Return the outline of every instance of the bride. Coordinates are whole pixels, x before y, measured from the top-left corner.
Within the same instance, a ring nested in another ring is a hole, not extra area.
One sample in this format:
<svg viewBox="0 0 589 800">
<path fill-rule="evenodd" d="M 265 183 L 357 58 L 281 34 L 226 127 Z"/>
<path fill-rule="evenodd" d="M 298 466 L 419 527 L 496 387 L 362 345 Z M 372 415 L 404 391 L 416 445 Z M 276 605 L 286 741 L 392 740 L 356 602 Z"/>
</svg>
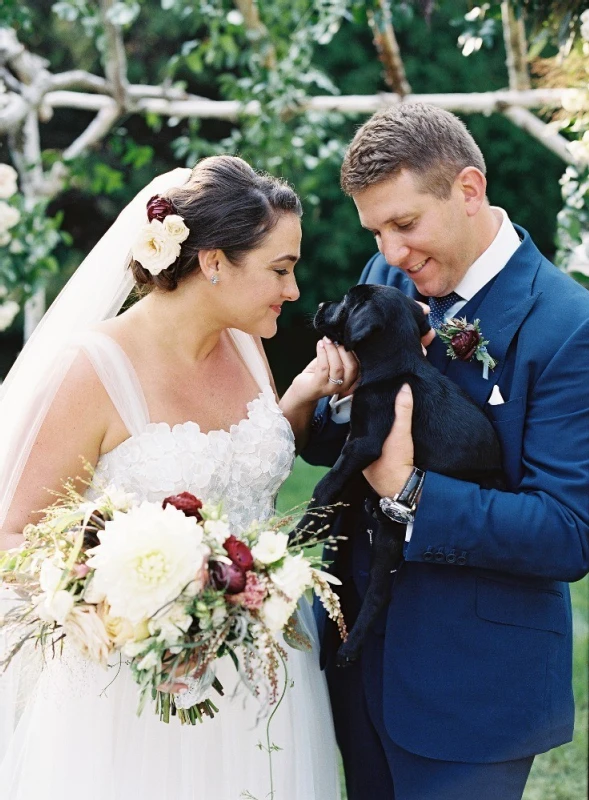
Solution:
<svg viewBox="0 0 589 800">
<path fill-rule="evenodd" d="M 2 388 L 0 433 L 4 450 L 0 464 L 0 550 L 18 546 L 24 525 L 36 519 L 69 477 L 91 497 L 108 483 L 152 502 L 186 490 L 211 503 L 222 500 L 231 525 L 237 531 L 272 514 L 276 493 L 292 467 L 295 449 L 304 443 L 317 399 L 352 386 L 357 368 L 351 355 L 327 340 L 318 343 L 316 359 L 296 378 L 279 403 L 259 339 L 274 336 L 283 303 L 299 298 L 294 269 L 300 254 L 300 202 L 290 187 L 277 179 L 258 174 L 239 158 L 223 156 L 204 159 L 192 170 L 176 170 L 155 180 L 132 202 L 78 270 L 21 355 Z M 82 796 L 88 800 L 233 800 L 245 795 L 263 799 L 269 793 L 268 754 L 258 747 L 266 732 L 257 701 L 239 690 L 236 671 L 226 657 L 216 671 L 226 690 L 217 718 L 194 727 L 161 723 L 148 707 L 139 719 L 136 715 L 136 687 L 127 669 L 105 671 L 67 649 L 62 657 L 49 660 L 33 681 L 29 662 L 0 677 L 0 716 L 4 721 L 4 756 L 0 764 L 1 793 L 12 800 L 68 800 Z M 311 654 L 288 648 L 288 690 L 272 722 L 274 800 L 339 800 L 335 741 L 327 693 L 315 646 Z M 124 312 L 116 315 L 134 282 L 143 297 Z M 82 458 L 96 468 L 89 488 L 82 485 Z M 308 605 L 301 609 L 304 623 L 313 634 L 314 624 Z M 26 703 L 17 702 L 27 684 Z"/>
</svg>

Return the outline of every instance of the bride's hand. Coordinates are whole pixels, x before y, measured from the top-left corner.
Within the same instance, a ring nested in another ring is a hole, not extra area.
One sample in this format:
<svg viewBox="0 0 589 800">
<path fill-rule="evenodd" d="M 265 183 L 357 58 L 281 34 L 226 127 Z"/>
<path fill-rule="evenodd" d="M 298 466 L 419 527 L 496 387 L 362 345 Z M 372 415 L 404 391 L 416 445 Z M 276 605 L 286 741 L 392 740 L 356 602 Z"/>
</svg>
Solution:
<svg viewBox="0 0 589 800">
<path fill-rule="evenodd" d="M 358 362 L 353 353 L 346 351 L 342 345 L 335 344 L 325 337 L 317 343 L 317 355 L 293 381 L 291 389 L 297 396 L 301 402 L 314 402 L 322 397 L 337 394 L 341 397 L 345 397 L 353 392 L 359 376 L 359 367 Z"/>
</svg>

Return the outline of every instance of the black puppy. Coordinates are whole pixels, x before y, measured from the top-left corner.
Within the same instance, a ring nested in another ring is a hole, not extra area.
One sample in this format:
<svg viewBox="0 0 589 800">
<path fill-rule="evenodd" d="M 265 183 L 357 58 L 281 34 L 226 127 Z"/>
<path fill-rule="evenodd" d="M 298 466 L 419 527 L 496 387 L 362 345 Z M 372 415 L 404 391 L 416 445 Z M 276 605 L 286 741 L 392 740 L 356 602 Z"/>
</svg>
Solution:
<svg viewBox="0 0 589 800">
<path fill-rule="evenodd" d="M 416 467 L 494 488 L 503 488 L 500 446 L 491 423 L 482 410 L 454 383 L 429 363 L 423 353 L 420 339 L 430 330 L 429 322 L 420 305 L 395 288 L 375 285 L 360 285 L 349 291 L 341 302 L 322 303 L 315 316 L 314 325 L 317 331 L 355 353 L 359 361 L 361 378 L 352 402 L 350 434 L 335 465 L 317 485 L 308 510 L 327 507 L 344 498 L 358 481 L 364 481 L 361 471 L 380 456 L 384 442 L 394 422 L 395 397 L 402 385 L 407 382 L 412 389 L 414 407 L 412 425 Z M 347 639 L 338 651 L 338 664 L 343 667 L 358 657 L 366 631 L 387 601 L 391 572 L 401 560 L 406 526 L 392 521 L 385 521 L 376 523 L 373 540 L 369 587 L 357 620 Z M 312 516 L 305 514 L 297 530 L 313 525 Z"/>
</svg>

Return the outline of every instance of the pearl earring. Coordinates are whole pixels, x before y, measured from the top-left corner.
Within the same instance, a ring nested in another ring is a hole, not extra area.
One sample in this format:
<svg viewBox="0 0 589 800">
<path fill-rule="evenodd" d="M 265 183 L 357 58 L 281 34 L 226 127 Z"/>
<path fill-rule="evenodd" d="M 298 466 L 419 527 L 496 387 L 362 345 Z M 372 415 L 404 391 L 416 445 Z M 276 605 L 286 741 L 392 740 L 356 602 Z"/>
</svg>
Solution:
<svg viewBox="0 0 589 800">
<path fill-rule="evenodd" d="M 213 274 L 213 275 L 210 280 L 211 284 L 214 285 L 218 284 L 219 280 L 219 278 L 217 274 Z"/>
</svg>

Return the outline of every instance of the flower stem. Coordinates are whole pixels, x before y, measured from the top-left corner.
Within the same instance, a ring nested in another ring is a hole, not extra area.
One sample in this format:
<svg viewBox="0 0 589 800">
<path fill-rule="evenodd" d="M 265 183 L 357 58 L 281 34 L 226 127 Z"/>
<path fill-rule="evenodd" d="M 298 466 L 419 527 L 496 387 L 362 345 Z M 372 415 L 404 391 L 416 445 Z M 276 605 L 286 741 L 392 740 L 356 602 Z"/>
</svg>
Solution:
<svg viewBox="0 0 589 800">
<path fill-rule="evenodd" d="M 273 772 L 272 757 L 273 747 L 270 740 L 270 725 L 285 695 L 288 684 L 288 674 L 286 662 L 280 650 L 278 648 L 277 652 L 284 668 L 285 678 L 284 687 L 276 705 L 269 717 L 266 727 L 266 748 L 268 753 L 269 761 L 270 787 L 269 800 L 274 800 L 274 794 L 275 794 L 273 778 Z"/>
</svg>

